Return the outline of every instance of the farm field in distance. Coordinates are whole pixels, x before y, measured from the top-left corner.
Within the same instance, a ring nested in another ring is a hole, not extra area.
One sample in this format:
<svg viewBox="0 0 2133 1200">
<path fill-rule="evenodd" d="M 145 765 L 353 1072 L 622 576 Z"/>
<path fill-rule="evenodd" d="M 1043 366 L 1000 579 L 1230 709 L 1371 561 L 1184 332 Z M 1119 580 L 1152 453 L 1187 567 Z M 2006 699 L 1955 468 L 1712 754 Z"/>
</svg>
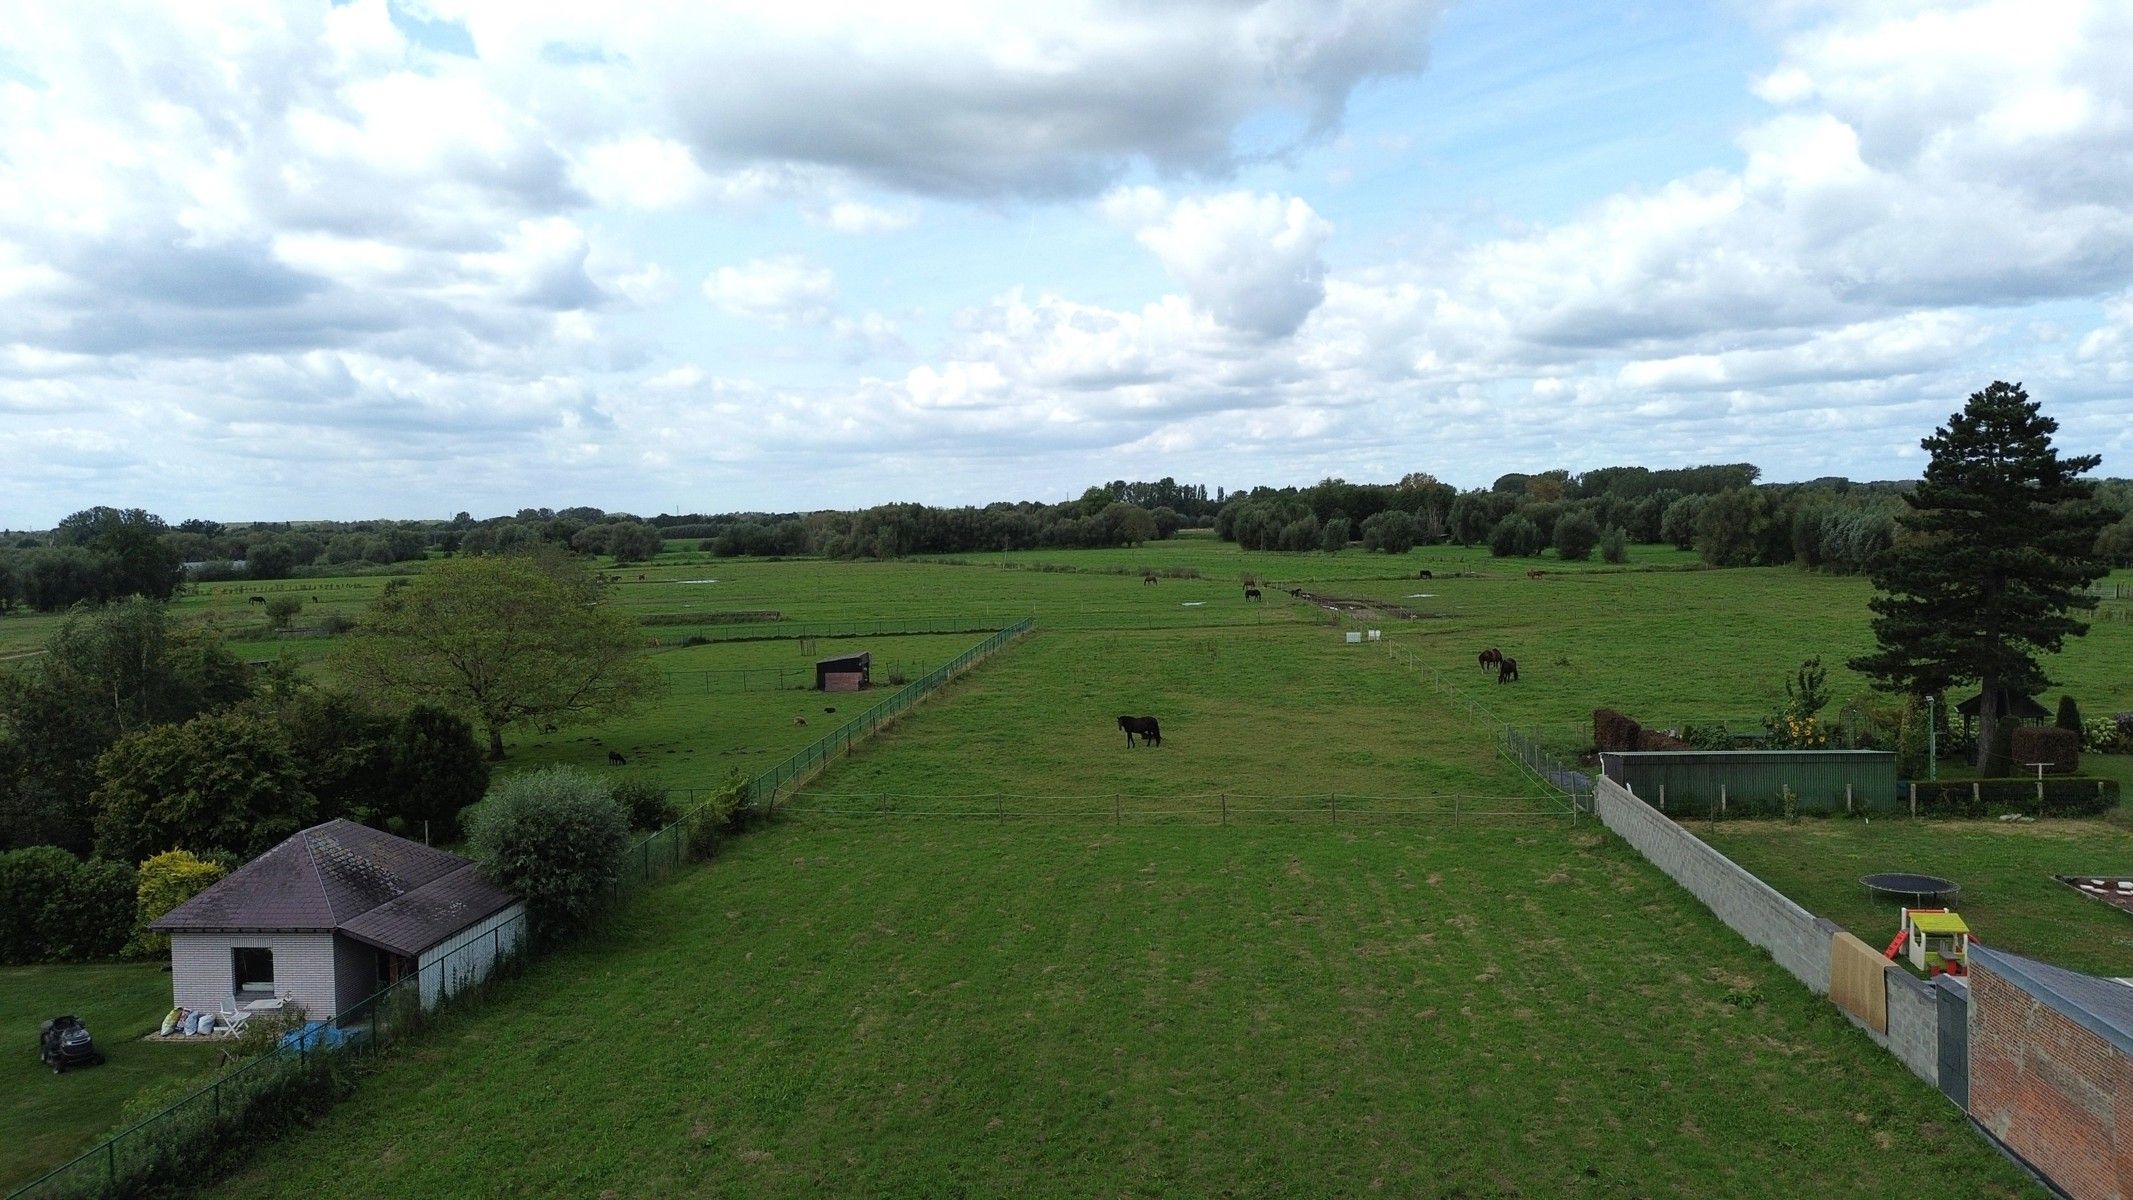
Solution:
<svg viewBox="0 0 2133 1200">
<path fill-rule="evenodd" d="M 686 796 L 770 766 L 886 694 L 825 696 L 796 686 L 817 657 L 867 650 L 879 683 L 944 663 L 983 635 L 893 629 L 1036 618 L 1036 631 L 838 761 L 716 862 L 633 896 L 602 934 L 543 959 L 465 1017 L 392 1059 L 320 1125 L 258 1155 L 229 1195 L 368 1194 L 924 1194 L 950 1179 L 974 1194 L 1294 1194 L 1379 1188 L 1390 1194 L 1874 1195 L 1919 1172 L 1958 1172 L 1981 1195 L 2033 1195 L 1936 1095 L 1590 819 L 1572 822 L 1559 799 L 1497 751 L 1492 724 L 1434 688 L 1413 660 L 1499 719 L 1589 741 L 1591 708 L 1606 704 L 1651 723 L 1762 715 L 1803 657 L 1822 656 L 1839 705 L 1864 687 L 1840 665 L 1869 644 L 1864 582 L 1780 568 L 1704 571 L 1672 548 L 1635 547 L 1630 570 L 1432 546 L 1404 556 L 1252 553 L 1191 536 L 1130 550 L 956 556 L 962 561 L 717 560 L 691 550 L 618 571 L 614 597 L 639 620 L 663 686 L 636 714 L 590 727 L 513 730 L 507 772 L 556 762 L 653 779 Z M 1854 894 L 1859 873 L 1964 859 L 1985 940 L 2103 974 L 2133 974 L 2124 917 L 2045 878 L 2133 857 L 2133 834 L 2114 820 L 2013 827 L 1893 822 L 1720 823 L 1707 836 L 1786 892 L 1879 945 L 1895 919 Z M 242 654 L 323 672 L 334 638 L 270 636 L 245 584 L 214 584 L 178 600 L 180 614 L 221 624 Z M 2133 626 L 2103 621 L 2050 667 L 2092 712 L 2133 707 Z M 359 617 L 385 577 L 289 581 L 322 597 L 311 609 Z M 1243 600 L 1243 575 L 1377 608 L 1350 620 L 1274 590 Z M 1526 681 L 1499 687 L 1472 660 L 1488 644 L 1519 656 Z M 1128 751 L 1116 715 L 1158 714 L 1166 744 Z M 0 650 L 34 643 L 50 617 L 0 620 Z M 89 1134 L 115 1120 L 122 1093 L 77 1114 Z M 1382 628 L 1385 644 L 1345 645 L 1343 628 Z"/>
</svg>

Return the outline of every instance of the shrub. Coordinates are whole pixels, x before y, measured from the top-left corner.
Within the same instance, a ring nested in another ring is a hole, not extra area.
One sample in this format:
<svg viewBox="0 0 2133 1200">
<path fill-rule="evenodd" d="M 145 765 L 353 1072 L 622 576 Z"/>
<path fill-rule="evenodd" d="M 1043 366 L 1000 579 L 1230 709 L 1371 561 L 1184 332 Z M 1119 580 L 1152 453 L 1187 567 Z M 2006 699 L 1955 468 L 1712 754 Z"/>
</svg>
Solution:
<svg viewBox="0 0 2133 1200">
<path fill-rule="evenodd" d="M 1641 728 L 1637 722 L 1614 710 L 1602 708 L 1592 712 L 1595 744 L 1600 752 L 1620 752 L 1635 750 Z"/>
<path fill-rule="evenodd" d="M 1545 543 L 1538 526 L 1524 515 L 1513 513 L 1500 521 L 1490 532 L 1488 540 L 1491 554 L 1496 557 L 1525 557 L 1537 554 Z"/>
<path fill-rule="evenodd" d="M 464 718 L 435 707 L 419 704 L 402 715 L 389 739 L 387 777 L 393 811 L 418 838 L 426 831 L 433 839 L 450 840 L 458 835 L 463 810 L 480 800 L 489 784 L 489 768 L 471 726 Z"/>
<path fill-rule="evenodd" d="M 100 860 L 79 860 L 60 847 L 36 846 L 0 854 L 0 963 L 27 963 L 108 958 L 119 952 L 132 925 L 133 871 L 124 864 Z"/>
<path fill-rule="evenodd" d="M 1601 536 L 1601 531 L 1592 517 L 1582 512 L 1574 512 L 1565 516 L 1556 523 L 1553 542 L 1560 558 L 1569 561 L 1584 561 L 1589 559 Z"/>
<path fill-rule="evenodd" d="M 2089 752 L 2102 753 L 2124 753 L 2133 743 L 2122 730 L 2118 720 L 2106 717 L 2085 720 L 2082 729 L 2082 749 Z"/>
<path fill-rule="evenodd" d="M 169 948 L 168 934 L 149 932 L 148 926 L 225 876 L 229 869 L 220 864 L 202 859 L 184 850 L 171 850 L 149 858 L 140 864 L 134 907 L 134 935 L 127 947 L 128 953 L 143 956 L 167 955 Z"/>
<path fill-rule="evenodd" d="M 1599 543 L 1599 551 L 1604 562 L 1612 564 L 1621 564 L 1628 562 L 1627 537 L 1624 531 L 1618 527 L 1611 527 L 1603 534 Z"/>
<path fill-rule="evenodd" d="M 1388 554 L 1403 555 L 1409 552 L 1421 537 L 1421 528 L 1413 515 L 1403 510 L 1392 509 L 1375 514 L 1363 520 L 1360 527 L 1363 548 L 1367 551 L 1380 551 Z"/>
<path fill-rule="evenodd" d="M 579 770 L 555 767 L 515 775 L 494 786 L 472 818 L 468 847 L 490 880 L 525 901 L 536 930 L 544 934 L 571 931 L 587 923 L 612 891 L 618 877 L 619 860 L 627 842 L 628 818 L 606 784 Z"/>
<path fill-rule="evenodd" d="M 2035 816 L 2081 817 L 2099 815 L 2118 807 L 2121 786 L 2115 780 L 2075 777 L 2063 777 L 2043 780 L 2014 778 L 1920 782 L 1915 785 L 1920 815 L 1979 819 L 2013 811 Z"/>
<path fill-rule="evenodd" d="M 2062 694 L 2057 710 L 2055 724 L 2057 728 L 2078 732 L 2082 730 L 2083 724 L 2078 705 L 2073 696 Z"/>
<path fill-rule="evenodd" d="M 2041 763 L 2045 771 L 2054 774 L 2071 774 L 2079 768 L 2080 738 L 2079 732 L 2052 726 L 2035 726 L 2024 725 L 2015 727 L 2011 736 L 2011 749 L 2014 765 L 2026 768 Z"/>
<path fill-rule="evenodd" d="M 690 858 L 700 860 L 713 857 L 724 835 L 734 829 L 743 818 L 749 799 L 749 784 L 745 778 L 736 773 L 729 776 L 722 786 L 701 804 L 682 815 Z"/>
<path fill-rule="evenodd" d="M 612 794 L 627 816 L 630 828 L 639 831 L 651 831 L 663 828 L 675 819 L 676 814 L 666 789 L 642 777 L 629 776 L 612 785 Z"/>
<path fill-rule="evenodd" d="M 1689 743 L 1683 739 L 1665 731 L 1645 728 L 1638 731 L 1633 749 L 1640 751 L 1677 751 L 1691 749 Z"/>
</svg>

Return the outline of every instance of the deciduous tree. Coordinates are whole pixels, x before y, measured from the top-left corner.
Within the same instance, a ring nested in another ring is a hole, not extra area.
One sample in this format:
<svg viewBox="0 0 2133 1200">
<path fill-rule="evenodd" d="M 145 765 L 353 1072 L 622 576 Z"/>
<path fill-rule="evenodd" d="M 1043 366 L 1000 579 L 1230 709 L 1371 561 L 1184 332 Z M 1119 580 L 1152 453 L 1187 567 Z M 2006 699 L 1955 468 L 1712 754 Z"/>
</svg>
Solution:
<svg viewBox="0 0 2133 1200">
<path fill-rule="evenodd" d="M 461 713 L 484 728 L 491 760 L 502 760 L 505 730 L 526 721 L 559 726 L 602 719 L 624 712 L 651 689 L 654 675 L 636 651 L 640 639 L 635 624 L 609 602 L 600 583 L 584 567 L 557 552 L 456 558 L 437 562 L 405 588 L 378 599 L 357 632 L 343 644 L 339 662 L 349 678 L 380 693 Z"/>
</svg>

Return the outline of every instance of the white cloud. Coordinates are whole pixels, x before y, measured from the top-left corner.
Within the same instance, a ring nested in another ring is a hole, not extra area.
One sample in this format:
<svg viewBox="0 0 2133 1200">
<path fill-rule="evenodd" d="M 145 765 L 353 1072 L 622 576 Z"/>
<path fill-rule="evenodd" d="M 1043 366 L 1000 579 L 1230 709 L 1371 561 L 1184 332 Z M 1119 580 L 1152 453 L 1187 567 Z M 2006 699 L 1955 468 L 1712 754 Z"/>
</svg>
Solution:
<svg viewBox="0 0 2133 1200">
<path fill-rule="evenodd" d="M 797 255 L 781 255 L 755 259 L 743 264 L 720 267 L 706 278 L 701 288 L 705 297 L 728 313 L 780 325 L 811 323 L 829 320 L 837 295 L 834 273 Z"/>
<path fill-rule="evenodd" d="M 865 235 L 899 231 L 910 227 L 918 221 L 918 214 L 915 208 L 907 206 L 889 208 L 849 200 L 832 203 L 826 210 L 810 210 L 807 215 L 810 222 L 839 233 Z"/>
<path fill-rule="evenodd" d="M 1144 187 L 1117 191 L 1107 196 L 1102 209 L 1114 220 L 1138 227 L 1137 235 L 1198 306 L 1232 329 L 1263 337 L 1283 337 L 1293 332 L 1324 298 L 1324 264 L 1319 254 L 1332 228 L 1300 198 L 1238 192 L 1184 199 L 1166 208 L 1159 192 Z"/>
</svg>

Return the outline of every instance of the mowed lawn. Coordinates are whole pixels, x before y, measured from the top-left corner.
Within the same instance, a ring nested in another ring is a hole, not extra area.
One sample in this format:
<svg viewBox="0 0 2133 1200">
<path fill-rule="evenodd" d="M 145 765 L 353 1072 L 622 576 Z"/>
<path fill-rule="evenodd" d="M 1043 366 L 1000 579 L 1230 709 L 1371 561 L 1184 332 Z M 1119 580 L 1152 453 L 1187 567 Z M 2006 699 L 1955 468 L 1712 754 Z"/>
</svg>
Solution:
<svg viewBox="0 0 2133 1200">
<path fill-rule="evenodd" d="M 604 935 L 539 961 L 479 1013 L 387 1064 L 324 1123 L 266 1150 L 221 1195 L 242 1198 L 341 1196 L 1425 1195 L 1883 1196 L 1917 1178 L 1962 1179 L 1965 1196 L 2031 1194 L 1942 1100 L 1614 840 L 1588 827 L 1391 829 L 1003 828 L 946 823 L 780 827 L 737 843 L 723 860 L 635 897 Z"/>
<path fill-rule="evenodd" d="M 86 1151 L 119 1118 L 121 1106 L 140 1089 L 210 1069 L 220 1048 L 196 1045 L 145 1042 L 139 1039 L 157 1025 L 172 1004 L 170 974 L 153 962 L 0 967 L 0 1118 L 0 1192 L 8 1191 Z M 39 1059 L 39 1027 L 44 1020 L 63 1014 L 77 1015 L 86 1024 L 108 1061 L 102 1066 L 53 1074 Z"/>
<path fill-rule="evenodd" d="M 1447 807 L 1455 795 L 1483 808 L 1566 811 L 1497 751 L 1494 739 L 1368 644 L 1348 645 L 1334 629 L 1311 624 L 1259 628 L 1108 632 L 1038 632 L 883 733 L 813 786 L 792 808 L 979 808 L 999 797 L 1004 814 L 1042 815 L 1193 811 L 1213 820 L 1223 795 L 1239 807 L 1321 809 L 1345 801 L 1352 810 Z M 1162 745 L 1129 749 L 1115 721 L 1120 714 L 1155 715 L 1162 725 Z"/>
<path fill-rule="evenodd" d="M 1930 873 L 1956 880 L 1964 891 L 1952 903 L 1983 943 L 2077 970 L 2112 977 L 2133 976 L 2133 916 L 2082 895 L 2051 878 L 2056 874 L 2133 875 L 2133 830 L 2120 820 L 2053 820 L 2025 823 L 1879 819 L 1868 822 L 1850 820 L 1692 822 L 1692 831 L 1809 910 L 1840 923 L 1872 945 L 1883 946 L 1897 933 L 1901 904 L 1873 898 L 1858 882 L 1866 874 L 1891 871 Z"/>
</svg>

